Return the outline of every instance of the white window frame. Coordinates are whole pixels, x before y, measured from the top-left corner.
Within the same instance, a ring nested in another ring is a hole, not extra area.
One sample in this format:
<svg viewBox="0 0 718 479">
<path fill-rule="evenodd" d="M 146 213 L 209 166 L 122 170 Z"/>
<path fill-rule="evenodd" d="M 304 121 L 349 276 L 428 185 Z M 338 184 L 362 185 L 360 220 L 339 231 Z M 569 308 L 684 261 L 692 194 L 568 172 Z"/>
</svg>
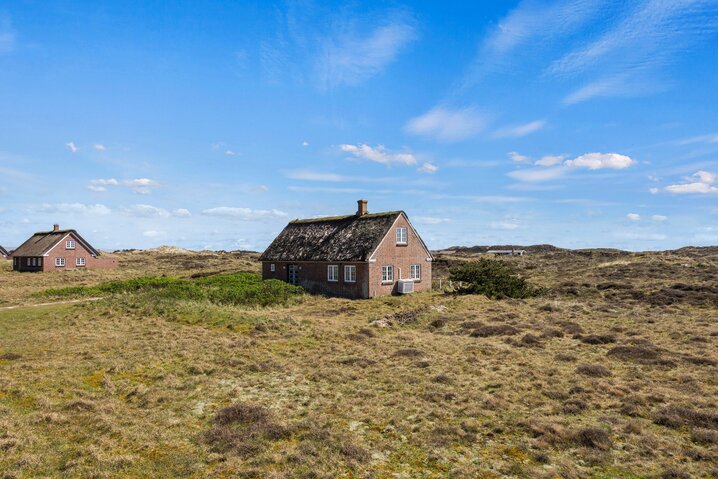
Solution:
<svg viewBox="0 0 718 479">
<path fill-rule="evenodd" d="M 417 281 L 421 280 L 421 264 L 412 264 L 410 267 L 410 279 Z"/>
<path fill-rule="evenodd" d="M 66 242 L 66 249 L 70 250 L 74 250 L 76 247 L 76 243 L 74 240 L 68 239 Z"/>
<path fill-rule="evenodd" d="M 270 272 L 275 272 L 276 270 L 276 265 L 273 263 L 271 263 L 270 266 Z"/>
<path fill-rule="evenodd" d="M 58 267 L 64 267 L 66 262 L 64 257 L 56 257 L 55 260 L 55 266 Z"/>
<path fill-rule="evenodd" d="M 76 266 L 78 267 L 82 267 L 86 266 L 86 259 L 83 257 L 76 257 Z"/>
<path fill-rule="evenodd" d="M 357 274 L 356 265 L 345 265 L 344 268 L 344 282 L 351 283 L 356 283 L 357 278 Z"/>
<path fill-rule="evenodd" d="M 26 261 L 27 261 L 27 266 L 31 266 L 31 258 L 28 257 Z"/>
<path fill-rule="evenodd" d="M 383 265 L 382 268 L 382 273 L 381 280 L 382 284 L 393 283 L 394 281 L 394 276 L 393 265 Z"/>
<path fill-rule="evenodd" d="M 396 230 L 396 244 L 400 245 L 404 245 L 408 244 L 408 228 L 406 227 L 397 227 Z"/>
<path fill-rule="evenodd" d="M 327 280 L 330 282 L 338 282 L 339 278 L 339 266 L 337 265 L 328 265 L 327 268 Z"/>
</svg>

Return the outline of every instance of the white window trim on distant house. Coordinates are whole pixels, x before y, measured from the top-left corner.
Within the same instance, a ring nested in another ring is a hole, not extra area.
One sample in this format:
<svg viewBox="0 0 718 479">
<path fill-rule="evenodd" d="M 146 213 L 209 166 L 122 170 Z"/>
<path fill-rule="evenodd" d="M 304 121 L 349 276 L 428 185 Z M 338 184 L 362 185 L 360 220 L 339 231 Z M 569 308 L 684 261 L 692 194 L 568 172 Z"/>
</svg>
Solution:
<svg viewBox="0 0 718 479">
<path fill-rule="evenodd" d="M 339 266 L 337 265 L 328 265 L 327 268 L 327 280 L 330 282 L 338 282 L 339 278 Z"/>
<path fill-rule="evenodd" d="M 271 263 L 270 266 L 270 272 L 275 272 L 276 270 L 276 265 L 273 263 Z"/>
<path fill-rule="evenodd" d="M 56 259 L 55 257 L 55 266 L 58 267 L 64 267 L 65 265 L 65 258 L 61 257 L 57 257 Z"/>
<path fill-rule="evenodd" d="M 410 267 L 410 279 L 417 281 L 421 280 L 421 265 L 419 264 L 412 264 Z"/>
<path fill-rule="evenodd" d="M 382 275 L 381 280 L 382 284 L 393 283 L 394 279 L 393 265 L 383 265 L 382 268 Z"/>
<path fill-rule="evenodd" d="M 26 261 L 27 261 L 27 266 L 31 266 L 31 258 L 28 257 Z"/>
<path fill-rule="evenodd" d="M 66 243 L 66 249 L 74 249 L 76 248 L 76 244 L 74 240 L 67 240 Z"/>
<path fill-rule="evenodd" d="M 397 227 L 396 230 L 396 244 L 400 245 L 404 245 L 408 244 L 408 228 L 406 227 Z"/>
<path fill-rule="evenodd" d="M 355 283 L 356 281 L 356 266 L 354 265 L 345 265 L 344 268 L 344 281 L 348 283 Z"/>
<path fill-rule="evenodd" d="M 76 260 L 76 266 L 81 267 L 87 266 L 86 265 L 86 261 L 84 257 L 77 257 Z"/>
</svg>

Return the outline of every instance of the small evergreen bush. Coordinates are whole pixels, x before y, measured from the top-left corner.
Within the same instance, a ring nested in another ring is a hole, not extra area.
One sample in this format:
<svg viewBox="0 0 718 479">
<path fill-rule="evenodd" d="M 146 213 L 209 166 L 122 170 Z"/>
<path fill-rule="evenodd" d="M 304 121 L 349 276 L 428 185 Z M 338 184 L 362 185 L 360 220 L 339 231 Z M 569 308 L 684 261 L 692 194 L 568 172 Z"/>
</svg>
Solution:
<svg viewBox="0 0 718 479">
<path fill-rule="evenodd" d="M 525 298 L 538 295 L 540 291 L 532 286 L 524 279 L 518 276 L 512 267 L 500 261 L 482 258 L 478 261 L 468 263 L 450 270 L 450 279 L 461 284 L 455 291 L 456 294 L 482 294 L 492 299 L 515 298 Z"/>
</svg>

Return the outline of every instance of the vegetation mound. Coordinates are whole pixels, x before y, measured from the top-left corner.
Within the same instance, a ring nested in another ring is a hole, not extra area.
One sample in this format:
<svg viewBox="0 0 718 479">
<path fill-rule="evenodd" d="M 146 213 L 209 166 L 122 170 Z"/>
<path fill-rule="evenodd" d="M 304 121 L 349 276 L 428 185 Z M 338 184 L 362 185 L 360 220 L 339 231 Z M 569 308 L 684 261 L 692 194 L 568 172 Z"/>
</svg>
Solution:
<svg viewBox="0 0 718 479">
<path fill-rule="evenodd" d="M 79 286 L 45 290 L 40 295 L 59 298 L 68 297 L 88 297 L 109 294 L 151 294 L 153 298 L 174 300 L 203 301 L 224 305 L 238 305 L 267 306 L 277 304 L 285 304 L 302 295 L 304 290 L 300 287 L 276 280 L 264 280 L 256 273 L 235 273 L 233 274 L 217 275 L 193 279 L 170 277 L 146 277 L 103 283 L 96 286 Z"/>
<path fill-rule="evenodd" d="M 515 298 L 525 298 L 535 296 L 541 292 L 532 286 L 524 279 L 519 276 L 510 265 L 501 261 L 482 258 L 478 261 L 467 263 L 450 270 L 451 281 L 459 282 L 460 286 L 456 290 L 456 294 L 482 294 L 492 299 Z"/>
</svg>

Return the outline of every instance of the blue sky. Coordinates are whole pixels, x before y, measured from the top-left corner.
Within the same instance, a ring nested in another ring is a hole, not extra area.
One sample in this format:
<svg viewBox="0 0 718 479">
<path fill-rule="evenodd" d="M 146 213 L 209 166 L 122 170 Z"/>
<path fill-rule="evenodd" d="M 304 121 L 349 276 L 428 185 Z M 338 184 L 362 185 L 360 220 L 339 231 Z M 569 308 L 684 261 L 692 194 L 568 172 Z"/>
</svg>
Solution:
<svg viewBox="0 0 718 479">
<path fill-rule="evenodd" d="M 549 243 L 567 247 L 613 247 L 642 250 L 718 244 L 718 0 L 609 2 L 590 0 L 500 2 L 348 2 L 90 2 L 20 1 L 0 2 L 0 244 L 16 246 L 31 233 L 56 223 L 75 228 L 100 248 L 111 249 L 176 245 L 190 248 L 263 250 L 289 219 L 354 212 L 357 198 L 368 198 L 370 211 L 404 209 L 432 249 L 458 244 Z"/>
</svg>

